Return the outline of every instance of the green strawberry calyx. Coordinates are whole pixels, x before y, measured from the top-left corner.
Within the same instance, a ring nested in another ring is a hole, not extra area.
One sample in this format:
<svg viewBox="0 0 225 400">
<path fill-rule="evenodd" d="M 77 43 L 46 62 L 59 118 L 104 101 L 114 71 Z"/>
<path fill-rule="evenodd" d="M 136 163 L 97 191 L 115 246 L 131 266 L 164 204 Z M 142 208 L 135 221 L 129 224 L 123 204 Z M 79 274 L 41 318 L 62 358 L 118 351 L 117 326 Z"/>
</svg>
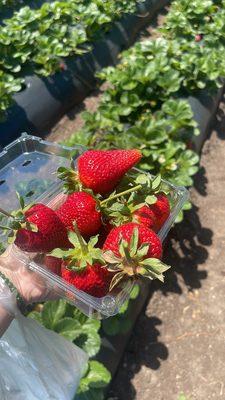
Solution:
<svg viewBox="0 0 225 400">
<path fill-rule="evenodd" d="M 16 234 L 18 230 L 23 228 L 33 232 L 38 232 L 38 229 L 36 225 L 28 221 L 25 215 L 26 211 L 27 211 L 34 205 L 32 204 L 27 205 L 29 206 L 25 206 L 25 203 L 23 198 L 17 191 L 16 194 L 20 204 L 20 209 L 13 211 L 9 213 L 0 207 L 0 214 L 5 215 L 3 216 L 7 217 L 6 225 L 0 225 L 0 230 L 7 232 L 7 239 L 9 244 L 14 242 L 16 235 Z"/>
<path fill-rule="evenodd" d="M 120 257 L 116 256 L 112 251 L 105 251 L 103 255 L 105 260 L 107 263 L 107 269 L 111 272 L 115 273 L 111 281 L 110 287 L 110 291 L 122 280 L 127 277 L 134 279 L 139 277 L 143 277 L 147 278 L 151 280 L 158 279 L 164 283 L 164 277 L 163 273 L 171 267 L 160 260 L 156 258 L 145 258 L 147 254 L 149 249 L 149 243 L 143 243 L 138 249 L 138 230 L 139 229 L 135 228 L 131 238 L 130 243 L 122 239 L 120 240 L 119 245 L 119 249 Z"/>
<path fill-rule="evenodd" d="M 59 179 L 63 181 L 63 189 L 64 193 L 69 194 L 74 193 L 72 192 L 80 191 L 84 189 L 79 179 L 78 171 L 74 169 L 74 163 L 72 159 L 71 162 L 70 168 L 62 166 L 57 169 L 57 175 Z"/>
<path fill-rule="evenodd" d="M 74 271 L 79 272 L 83 271 L 87 266 L 92 266 L 96 263 L 105 264 L 105 261 L 103 257 L 102 250 L 99 248 L 95 247 L 98 241 L 98 235 L 92 237 L 87 243 L 81 235 L 77 226 L 74 222 L 74 231 L 68 231 L 68 238 L 73 247 L 67 250 L 62 249 L 58 248 L 53 250 L 49 255 L 54 257 L 59 258 L 66 262 L 67 268 Z"/>
<path fill-rule="evenodd" d="M 130 187 L 131 185 L 130 189 L 119 193 L 115 196 L 114 194 L 107 199 L 100 203 L 103 207 L 103 211 L 107 218 L 111 220 L 112 225 L 118 226 L 124 223 L 133 221 L 133 213 L 145 205 L 150 206 L 156 203 L 157 199 L 157 194 L 161 193 L 165 193 L 165 189 L 164 191 L 162 185 L 161 175 L 158 175 L 152 179 L 151 175 L 144 174 L 140 174 L 133 177 L 128 175 L 125 179 L 125 182 L 121 184 Z M 104 207 L 104 202 L 107 202 L 107 207 Z"/>
</svg>

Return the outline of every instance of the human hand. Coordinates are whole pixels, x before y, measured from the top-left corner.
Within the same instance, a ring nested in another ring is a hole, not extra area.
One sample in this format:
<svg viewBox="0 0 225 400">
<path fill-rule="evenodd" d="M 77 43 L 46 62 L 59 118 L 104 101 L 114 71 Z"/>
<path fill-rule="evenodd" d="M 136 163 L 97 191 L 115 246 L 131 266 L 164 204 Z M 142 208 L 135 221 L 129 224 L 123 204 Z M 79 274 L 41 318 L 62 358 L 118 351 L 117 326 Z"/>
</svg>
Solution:
<svg viewBox="0 0 225 400">
<path fill-rule="evenodd" d="M 56 299 L 56 296 L 50 288 L 46 281 L 41 275 L 36 272 L 29 270 L 26 264 L 25 257 L 23 260 L 23 253 L 20 252 L 20 259 L 17 254 L 19 250 L 12 245 L 10 245 L 4 253 L 0 257 L 0 270 L 13 284 L 16 288 L 23 299 L 27 304 L 31 303 L 44 301 L 49 300 Z M 31 260 L 35 258 L 36 254 L 31 254 Z"/>
</svg>

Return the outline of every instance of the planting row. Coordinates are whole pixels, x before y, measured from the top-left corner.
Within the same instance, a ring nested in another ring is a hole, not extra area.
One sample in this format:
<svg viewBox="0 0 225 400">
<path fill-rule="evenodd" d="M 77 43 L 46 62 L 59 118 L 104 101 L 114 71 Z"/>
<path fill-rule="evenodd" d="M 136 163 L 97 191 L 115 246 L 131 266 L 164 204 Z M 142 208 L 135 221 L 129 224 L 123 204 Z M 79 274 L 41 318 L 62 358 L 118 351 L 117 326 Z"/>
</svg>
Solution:
<svg viewBox="0 0 225 400">
<path fill-rule="evenodd" d="M 98 77 L 108 83 L 108 88 L 104 93 L 97 111 L 93 113 L 87 112 L 83 114 L 85 124 L 82 130 L 71 137 L 68 143 L 71 145 L 76 142 L 100 148 L 122 147 L 127 148 L 140 146 L 145 157 L 140 167 L 155 173 L 160 172 L 167 179 L 177 184 L 188 186 L 192 184 L 192 177 L 197 171 L 198 156 L 191 150 L 193 137 L 198 134 L 198 128 L 190 106 L 186 98 L 191 95 L 198 96 L 205 87 L 209 93 L 215 93 L 221 85 L 221 77 L 225 77 L 225 47 L 224 42 L 225 32 L 222 28 L 224 23 L 225 2 L 221 0 L 216 2 L 196 0 L 192 6 L 188 0 L 173 2 L 171 9 L 166 19 L 165 25 L 160 29 L 161 37 L 137 43 L 134 47 L 123 53 L 120 64 L 116 67 L 110 67 L 99 73 Z M 206 32 L 214 31 L 220 29 L 216 43 L 214 36 Z M 179 29 L 184 20 L 188 27 L 187 32 Z"/>
<path fill-rule="evenodd" d="M 90 43 L 98 37 L 102 31 L 108 30 L 112 22 L 120 18 L 123 13 L 127 13 L 134 12 L 137 4 L 136 0 L 129 1 L 123 0 L 109 1 L 89 0 L 78 2 L 74 0 L 67 2 L 46 2 L 38 9 L 33 9 L 28 6 L 20 8 L 20 10 L 15 12 L 11 18 L 4 20 L 0 30 L 0 50 L 1 54 L 0 67 L 0 84 L 1 88 L 0 109 L 0 117 L 3 117 L 5 109 L 11 104 L 12 98 L 12 94 L 20 90 L 22 86 L 24 75 L 36 73 L 43 76 L 48 76 L 59 70 L 65 70 L 64 58 L 76 54 L 83 54 L 91 49 Z"/>
</svg>

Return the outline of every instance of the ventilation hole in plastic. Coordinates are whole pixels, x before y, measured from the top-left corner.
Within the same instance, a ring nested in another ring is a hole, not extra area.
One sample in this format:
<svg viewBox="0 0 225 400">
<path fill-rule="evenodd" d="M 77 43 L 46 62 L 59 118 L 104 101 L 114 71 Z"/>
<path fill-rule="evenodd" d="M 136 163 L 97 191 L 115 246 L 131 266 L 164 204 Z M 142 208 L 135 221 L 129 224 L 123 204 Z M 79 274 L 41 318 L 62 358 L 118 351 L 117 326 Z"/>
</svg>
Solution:
<svg viewBox="0 0 225 400">
<path fill-rule="evenodd" d="M 4 180 L 0 180 L 0 186 L 4 184 L 6 181 Z"/>
<path fill-rule="evenodd" d="M 34 191 L 30 191 L 27 193 L 26 194 L 25 196 L 27 197 L 30 197 L 34 195 Z"/>
<path fill-rule="evenodd" d="M 26 166 L 30 164 L 31 162 L 31 160 L 28 160 L 26 161 L 21 165 L 25 167 Z"/>
</svg>

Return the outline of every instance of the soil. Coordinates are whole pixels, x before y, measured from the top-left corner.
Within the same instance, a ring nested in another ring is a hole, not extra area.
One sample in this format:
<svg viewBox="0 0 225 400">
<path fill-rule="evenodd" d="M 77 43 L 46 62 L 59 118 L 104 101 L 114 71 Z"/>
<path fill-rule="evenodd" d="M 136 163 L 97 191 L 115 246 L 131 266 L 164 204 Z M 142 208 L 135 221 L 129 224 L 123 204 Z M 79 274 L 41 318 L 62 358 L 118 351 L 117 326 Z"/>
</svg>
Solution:
<svg viewBox="0 0 225 400">
<path fill-rule="evenodd" d="M 174 228 L 166 249 L 164 259 L 174 267 L 167 275 L 165 285 L 155 283 L 152 287 L 148 303 L 139 318 L 126 351 L 125 355 L 109 392 L 107 400 L 178 400 L 183 392 L 186 400 L 217 400 L 225 398 L 225 373 L 224 369 L 225 351 L 225 303 L 224 299 L 225 285 L 225 210 L 224 206 L 225 192 L 225 105 L 222 104 L 219 111 L 211 137 L 206 141 L 202 153 L 200 170 L 195 179 L 195 185 L 191 193 L 193 204 L 192 210 L 186 213 L 184 221 Z"/>
</svg>

